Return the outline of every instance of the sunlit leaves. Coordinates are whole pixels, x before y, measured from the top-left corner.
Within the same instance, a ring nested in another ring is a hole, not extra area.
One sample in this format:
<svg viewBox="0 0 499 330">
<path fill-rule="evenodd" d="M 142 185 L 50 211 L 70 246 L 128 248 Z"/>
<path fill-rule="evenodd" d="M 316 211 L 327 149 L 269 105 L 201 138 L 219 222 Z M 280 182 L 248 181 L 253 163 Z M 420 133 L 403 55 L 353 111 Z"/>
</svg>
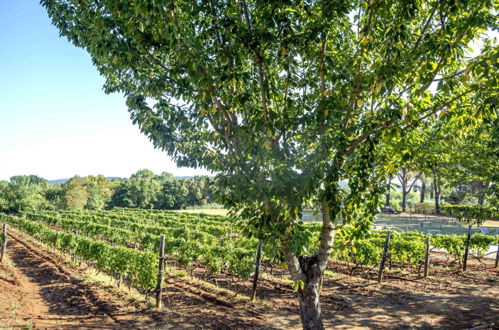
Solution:
<svg viewBox="0 0 499 330">
<path fill-rule="evenodd" d="M 182 166 L 205 167 L 217 173 L 227 205 L 240 209 L 251 219 L 273 215 L 275 224 L 267 228 L 277 235 L 297 221 L 303 206 L 311 200 L 326 198 L 336 220 L 343 217 L 363 228 L 376 210 L 383 177 L 416 154 L 409 152 L 412 144 L 421 145 L 428 136 L 419 130 L 433 128 L 432 122 L 447 122 L 459 135 L 497 111 L 498 62 L 497 46 L 485 40 L 479 55 L 471 57 L 466 54 L 472 41 L 482 39 L 485 31 L 497 25 L 492 2 L 486 0 L 450 1 L 231 1 L 163 1 L 86 0 L 71 2 L 60 0 L 41 0 L 52 20 L 64 36 L 79 47 L 85 48 L 106 80 L 105 91 L 125 93 L 132 119 L 159 149 L 164 150 Z M 338 183 L 348 181 L 348 194 L 342 197 Z"/>
</svg>

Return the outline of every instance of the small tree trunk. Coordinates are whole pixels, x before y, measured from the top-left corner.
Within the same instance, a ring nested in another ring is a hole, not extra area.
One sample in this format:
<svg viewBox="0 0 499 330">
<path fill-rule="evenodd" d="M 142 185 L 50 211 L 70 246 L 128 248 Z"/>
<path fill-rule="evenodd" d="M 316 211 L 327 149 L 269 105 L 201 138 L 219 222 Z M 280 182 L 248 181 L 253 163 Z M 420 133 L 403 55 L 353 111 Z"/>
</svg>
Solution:
<svg viewBox="0 0 499 330">
<path fill-rule="evenodd" d="M 390 205 L 390 197 L 391 183 L 392 179 L 390 178 L 388 182 L 387 189 L 387 191 L 385 195 L 385 207 L 389 207 Z"/>
<path fill-rule="evenodd" d="M 406 204 L 407 196 L 408 192 L 406 191 L 404 185 L 402 188 L 402 211 L 405 212 L 406 212 Z"/>
<path fill-rule="evenodd" d="M 484 200 L 484 196 L 481 192 L 478 196 L 478 203 L 482 208 L 483 206 Z"/>
<path fill-rule="evenodd" d="M 485 196 L 484 189 L 486 186 L 484 182 L 482 181 L 478 181 L 478 194 L 477 201 L 480 206 L 483 207 L 484 199 Z"/>
<path fill-rule="evenodd" d="M 434 189 L 435 207 L 435 212 L 436 214 L 440 214 L 440 204 L 439 202 L 441 189 L 438 185 L 435 179 L 434 181 Z"/>
<path fill-rule="evenodd" d="M 425 201 L 426 188 L 426 184 L 424 180 L 422 178 L 421 180 L 421 184 L 420 199 L 420 203 L 424 203 Z"/>
</svg>

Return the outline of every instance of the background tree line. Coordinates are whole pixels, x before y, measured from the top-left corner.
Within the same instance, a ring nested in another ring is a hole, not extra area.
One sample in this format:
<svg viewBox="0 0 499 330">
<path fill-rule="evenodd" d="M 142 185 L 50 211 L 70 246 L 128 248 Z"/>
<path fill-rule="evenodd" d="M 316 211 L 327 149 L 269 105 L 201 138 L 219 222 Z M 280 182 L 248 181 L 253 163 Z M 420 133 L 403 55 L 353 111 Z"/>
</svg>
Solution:
<svg viewBox="0 0 499 330">
<path fill-rule="evenodd" d="M 442 126 L 438 122 L 428 130 L 421 129 L 420 133 L 425 139 L 425 143 L 414 143 L 409 151 L 414 154 L 413 159 L 400 167 L 396 175 L 388 179 L 387 185 L 391 188 L 387 190 L 385 201 L 385 207 L 390 206 L 401 211 L 432 212 L 441 213 L 441 203 L 471 205 L 473 204 L 498 209 L 499 201 L 497 186 L 499 171 L 498 155 L 499 151 L 497 142 L 499 138 L 499 118 L 491 118 L 481 122 L 479 126 L 464 132 L 456 132 Z"/>
<path fill-rule="evenodd" d="M 206 176 L 198 176 L 191 178 L 176 179 L 172 174 L 164 172 L 158 175 L 147 169 L 136 171 L 129 179 L 109 179 L 101 175 L 84 177 L 74 176 L 62 184 L 51 184 L 45 179 L 35 175 L 11 177 L 9 181 L 0 181 L 0 211 L 14 212 L 35 211 L 47 209 L 96 210 L 119 207 L 166 209 L 181 209 L 191 206 L 203 206 L 214 202 L 213 178 Z"/>
</svg>

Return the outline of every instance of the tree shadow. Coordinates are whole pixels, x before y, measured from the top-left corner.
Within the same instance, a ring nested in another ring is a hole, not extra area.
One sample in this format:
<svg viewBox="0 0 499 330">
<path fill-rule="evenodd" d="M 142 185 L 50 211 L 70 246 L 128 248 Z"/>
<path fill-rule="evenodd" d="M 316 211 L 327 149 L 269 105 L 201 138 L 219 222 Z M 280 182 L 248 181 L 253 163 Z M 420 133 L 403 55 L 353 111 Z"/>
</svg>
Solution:
<svg viewBox="0 0 499 330">
<path fill-rule="evenodd" d="M 19 270 L 23 274 L 33 283 L 37 285 L 40 289 L 40 295 L 49 309 L 48 313 L 61 316 L 60 320 L 63 323 L 69 319 L 73 322 L 84 321 L 95 317 L 105 319 L 110 315 L 117 310 L 117 307 L 97 296 L 90 286 L 82 281 L 73 278 L 61 271 L 60 266 L 56 266 L 49 259 L 34 252 L 30 252 L 28 247 L 22 247 L 9 249 L 14 252 L 10 254 L 11 260 Z M 49 317 L 44 320 L 55 320 L 60 318 L 51 318 Z M 98 327 L 98 323 L 93 325 Z"/>
<path fill-rule="evenodd" d="M 329 302 L 326 295 L 323 300 L 323 307 L 325 322 L 331 327 L 343 326 L 348 327 L 362 327 L 392 329 L 407 329 L 411 328 L 426 329 L 455 329 L 471 327 L 498 322 L 499 300 L 490 296 L 469 292 L 454 294 L 439 295 L 432 293 L 413 292 L 390 287 L 389 285 L 382 285 L 377 289 L 364 292 L 349 291 L 346 296 L 352 298 L 352 302 L 343 310 L 338 311 L 337 306 Z M 339 290 L 339 295 L 344 294 Z"/>
</svg>

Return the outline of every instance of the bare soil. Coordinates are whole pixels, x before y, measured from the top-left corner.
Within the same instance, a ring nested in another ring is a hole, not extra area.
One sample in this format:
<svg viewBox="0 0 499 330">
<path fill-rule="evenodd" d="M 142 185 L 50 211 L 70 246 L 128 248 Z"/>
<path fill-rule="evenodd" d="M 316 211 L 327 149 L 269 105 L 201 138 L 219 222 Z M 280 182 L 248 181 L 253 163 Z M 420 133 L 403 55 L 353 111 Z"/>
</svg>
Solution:
<svg viewBox="0 0 499 330">
<path fill-rule="evenodd" d="M 271 269 L 264 264 L 256 302 L 248 302 L 251 280 L 241 280 L 229 274 L 210 275 L 200 264 L 183 272 L 176 271 L 174 261 L 170 262 L 170 270 L 164 290 L 164 308 L 159 311 L 152 307 L 150 300 L 138 299 L 127 294 L 128 290 L 108 284 L 104 285 L 87 281 L 85 277 L 90 270 L 86 267 L 68 263 L 63 256 L 46 250 L 23 235 L 16 233 L 11 235 L 8 245 L 7 261 L 0 268 L 0 328 L 34 328 L 39 329 L 186 328 L 244 329 L 250 328 L 285 329 L 301 328 L 297 296 L 293 291 L 285 270 L 278 267 Z M 383 284 L 376 284 L 377 269 L 358 268 L 339 262 L 331 263 L 325 276 L 321 302 L 326 327 L 338 329 L 367 328 L 400 329 L 460 329 L 494 323 L 497 329 L 499 322 L 499 271 L 493 267 L 493 260 L 472 260 L 466 273 L 461 272 L 442 255 L 433 256 L 430 277 L 421 279 L 418 269 L 403 267 L 388 269 Z"/>
</svg>

